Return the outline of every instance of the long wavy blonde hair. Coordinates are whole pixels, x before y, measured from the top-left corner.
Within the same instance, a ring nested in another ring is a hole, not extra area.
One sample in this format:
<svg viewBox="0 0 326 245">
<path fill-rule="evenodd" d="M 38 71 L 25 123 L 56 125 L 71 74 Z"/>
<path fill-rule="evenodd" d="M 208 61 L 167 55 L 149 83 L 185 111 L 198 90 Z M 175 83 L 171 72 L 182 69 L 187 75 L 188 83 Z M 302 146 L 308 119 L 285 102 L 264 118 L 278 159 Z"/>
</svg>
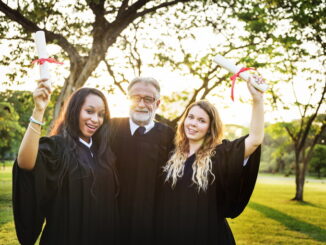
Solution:
<svg viewBox="0 0 326 245">
<path fill-rule="evenodd" d="M 191 104 L 186 110 L 179 122 L 174 142 L 176 147 L 172 155 L 164 167 L 164 172 L 167 172 L 166 181 L 172 181 L 172 187 L 175 187 L 177 180 L 183 176 L 184 172 L 185 162 L 188 157 L 189 149 L 189 141 L 185 133 L 184 123 L 191 108 L 198 106 L 208 114 L 210 120 L 209 128 L 202 144 L 196 153 L 196 159 L 192 167 L 193 171 L 192 178 L 193 183 L 197 185 L 198 191 L 202 190 L 206 191 L 209 184 L 210 174 L 212 179 L 211 183 L 214 181 L 215 177 L 212 171 L 212 163 L 211 158 L 215 153 L 215 149 L 217 145 L 221 144 L 223 135 L 223 125 L 218 112 L 214 105 L 204 99 Z"/>
</svg>

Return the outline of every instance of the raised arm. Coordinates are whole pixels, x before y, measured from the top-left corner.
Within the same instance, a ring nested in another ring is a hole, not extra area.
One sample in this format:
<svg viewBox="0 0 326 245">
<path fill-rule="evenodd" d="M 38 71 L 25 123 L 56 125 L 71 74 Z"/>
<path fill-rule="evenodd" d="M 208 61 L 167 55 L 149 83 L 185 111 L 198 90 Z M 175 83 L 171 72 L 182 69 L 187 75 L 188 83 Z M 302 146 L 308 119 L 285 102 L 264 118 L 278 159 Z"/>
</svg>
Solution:
<svg viewBox="0 0 326 245">
<path fill-rule="evenodd" d="M 252 86 L 250 82 L 247 82 L 247 84 L 249 91 L 252 96 L 253 101 L 252 108 L 252 113 L 250 127 L 249 135 L 245 140 L 245 152 L 244 157 L 246 158 L 250 156 L 257 148 L 263 141 L 264 135 L 264 104 L 263 93 L 258 91 Z M 257 79 L 258 79 L 258 83 L 263 83 L 264 81 L 263 79 L 254 75 L 253 77 Z"/>
<path fill-rule="evenodd" d="M 20 146 L 17 159 L 18 165 L 21 169 L 31 170 L 34 168 L 36 160 L 39 144 L 39 140 L 41 133 L 41 125 L 37 122 L 42 122 L 44 113 L 47 106 L 50 100 L 51 92 L 50 88 L 46 82 L 46 80 L 42 80 L 38 82 L 38 86 L 33 93 L 34 105 L 34 109 L 32 114 L 31 121 L 27 128 Z"/>
</svg>

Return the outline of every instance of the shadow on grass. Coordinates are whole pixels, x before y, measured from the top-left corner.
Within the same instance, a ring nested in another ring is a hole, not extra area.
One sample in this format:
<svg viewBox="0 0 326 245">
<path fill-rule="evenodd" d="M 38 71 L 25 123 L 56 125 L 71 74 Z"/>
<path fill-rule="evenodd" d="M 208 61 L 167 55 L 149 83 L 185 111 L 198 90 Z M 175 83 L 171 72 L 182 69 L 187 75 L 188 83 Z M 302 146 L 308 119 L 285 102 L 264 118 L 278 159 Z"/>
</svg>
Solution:
<svg viewBox="0 0 326 245">
<path fill-rule="evenodd" d="M 268 207 L 264 205 L 253 202 L 251 202 L 247 205 L 251 208 L 262 213 L 263 214 L 267 217 L 275 220 L 279 222 L 286 227 L 291 230 L 303 233 L 307 235 L 313 239 L 317 241 L 324 242 L 326 242 L 326 230 L 319 227 L 315 225 L 302 221 L 299 220 L 293 217 L 283 213 L 275 209 Z"/>
<path fill-rule="evenodd" d="M 309 206 L 321 209 L 326 209 L 325 207 L 319 206 L 310 202 L 302 201 L 296 203 L 299 205 L 304 206 Z M 293 201 L 292 199 L 291 201 Z"/>
</svg>

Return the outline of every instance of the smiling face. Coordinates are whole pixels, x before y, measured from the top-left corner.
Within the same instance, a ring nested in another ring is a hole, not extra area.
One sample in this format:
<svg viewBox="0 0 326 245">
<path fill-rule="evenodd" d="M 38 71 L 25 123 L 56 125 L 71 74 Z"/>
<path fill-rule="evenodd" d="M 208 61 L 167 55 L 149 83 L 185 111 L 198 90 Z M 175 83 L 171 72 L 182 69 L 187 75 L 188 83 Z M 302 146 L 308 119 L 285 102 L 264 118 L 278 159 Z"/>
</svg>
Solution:
<svg viewBox="0 0 326 245">
<path fill-rule="evenodd" d="M 210 120 L 209 116 L 203 109 L 198 106 L 193 106 L 189 111 L 185 119 L 184 124 L 184 128 L 185 134 L 190 143 L 202 143 L 209 129 L 210 125 Z"/>
<path fill-rule="evenodd" d="M 129 111 L 131 119 L 137 124 L 143 126 L 149 124 L 150 121 L 154 119 L 155 113 L 161 100 L 158 99 L 158 92 L 153 85 L 142 82 L 135 83 L 130 89 L 129 95 L 131 102 L 130 111 Z"/>
<path fill-rule="evenodd" d="M 90 137 L 100 128 L 103 123 L 105 114 L 105 106 L 103 100 L 98 96 L 94 94 L 89 94 L 86 98 L 84 103 L 81 108 L 79 116 L 79 127 L 81 135 L 80 136 L 84 141 L 88 142 L 90 141 Z"/>
</svg>

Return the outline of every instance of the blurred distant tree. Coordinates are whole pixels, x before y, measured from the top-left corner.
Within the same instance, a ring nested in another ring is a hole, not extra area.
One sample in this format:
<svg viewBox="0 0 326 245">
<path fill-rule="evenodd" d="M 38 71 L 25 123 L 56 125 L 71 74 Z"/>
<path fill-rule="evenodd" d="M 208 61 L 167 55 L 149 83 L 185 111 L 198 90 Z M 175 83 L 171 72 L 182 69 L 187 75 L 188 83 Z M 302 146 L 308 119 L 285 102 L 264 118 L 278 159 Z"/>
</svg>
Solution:
<svg viewBox="0 0 326 245">
<path fill-rule="evenodd" d="M 295 158 L 295 165 L 296 187 L 296 194 L 293 200 L 303 201 L 303 192 L 306 174 L 308 165 L 312 157 L 313 152 L 316 145 L 321 142 L 322 137 L 326 132 L 326 118 L 325 114 L 318 115 L 318 111 L 321 105 L 324 100 L 323 97 L 319 100 L 319 104 L 315 107 L 315 111 L 313 114 L 307 115 L 307 110 L 309 105 L 306 105 L 306 109 L 299 120 L 290 122 L 285 122 L 279 123 L 287 133 L 289 135 L 294 152 Z M 325 96 L 325 90 L 323 94 Z"/>
<path fill-rule="evenodd" d="M 4 158 L 7 156 L 11 158 L 17 154 L 20 143 L 23 137 L 23 135 L 29 123 L 29 119 L 32 112 L 34 106 L 33 102 L 32 93 L 29 91 L 18 91 L 8 90 L 6 91 L 0 92 L 0 133 L 1 137 L 0 144 L 0 159 Z M 49 131 L 49 127 L 52 116 L 54 105 L 57 98 L 59 94 L 59 89 L 53 91 L 53 93 L 48 107 L 44 116 L 44 120 L 46 124 L 42 129 L 42 134 L 45 135 Z"/>
<path fill-rule="evenodd" d="M 293 169 L 295 160 L 294 157 L 293 148 L 291 144 L 291 139 L 287 133 L 284 129 L 283 123 L 273 123 L 275 124 L 270 124 L 266 126 L 265 130 L 264 147 L 263 146 L 262 160 L 268 162 L 268 168 L 270 172 L 282 173 L 286 175 L 292 174 L 294 171 Z"/>
<path fill-rule="evenodd" d="M 310 161 L 310 168 L 309 166 L 310 172 L 313 172 L 317 174 L 318 178 L 325 177 L 326 177 L 326 145 L 318 144 L 315 148 Z"/>
<path fill-rule="evenodd" d="M 17 151 L 19 146 L 19 139 L 22 135 L 23 129 L 18 121 L 19 117 L 10 103 L 1 101 L 0 104 L 0 133 L 1 137 L 0 144 L 0 160 L 8 159 L 12 159 Z"/>
<path fill-rule="evenodd" d="M 18 116 L 17 122 L 24 128 L 28 127 L 30 115 L 31 116 L 34 105 L 32 94 L 32 92 L 28 91 L 22 91 L 8 90 L 0 92 L 0 101 L 8 102 Z M 45 113 L 44 118 L 45 125 L 42 129 L 43 134 L 46 134 L 49 126 L 52 119 L 54 106 L 60 92 L 60 89 L 54 89 L 54 90 L 51 96 L 51 100 L 49 104 Z"/>
</svg>

